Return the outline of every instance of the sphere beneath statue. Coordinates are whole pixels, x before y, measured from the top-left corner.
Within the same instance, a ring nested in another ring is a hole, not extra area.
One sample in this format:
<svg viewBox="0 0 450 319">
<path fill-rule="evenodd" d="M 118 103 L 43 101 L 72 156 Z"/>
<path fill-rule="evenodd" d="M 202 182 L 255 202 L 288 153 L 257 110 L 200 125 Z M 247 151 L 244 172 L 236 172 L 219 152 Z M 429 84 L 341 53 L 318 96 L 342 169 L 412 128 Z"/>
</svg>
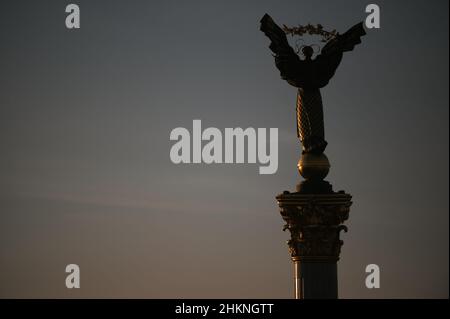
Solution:
<svg viewBox="0 0 450 319">
<path fill-rule="evenodd" d="M 328 159 L 326 155 L 324 154 L 303 153 L 297 165 L 300 175 L 307 180 L 322 180 L 326 177 L 328 173 L 330 168 L 330 164 Z"/>
</svg>

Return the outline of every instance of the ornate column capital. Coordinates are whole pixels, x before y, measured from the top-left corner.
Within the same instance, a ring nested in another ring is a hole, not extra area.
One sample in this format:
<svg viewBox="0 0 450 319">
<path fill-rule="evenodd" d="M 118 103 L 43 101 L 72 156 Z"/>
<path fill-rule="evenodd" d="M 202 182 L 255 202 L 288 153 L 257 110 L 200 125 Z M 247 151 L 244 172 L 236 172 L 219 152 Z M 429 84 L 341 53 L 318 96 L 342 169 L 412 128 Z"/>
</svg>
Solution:
<svg viewBox="0 0 450 319">
<path fill-rule="evenodd" d="M 314 194 L 292 193 L 286 191 L 276 197 L 280 209 L 280 213 L 286 224 L 282 230 L 288 229 L 291 234 L 291 238 L 288 242 L 289 250 L 293 261 L 324 262 L 334 262 L 339 259 L 340 251 L 343 241 L 339 239 L 341 230 L 347 231 L 347 227 L 342 224 L 348 219 L 351 203 L 351 195 L 341 192 L 326 194 Z"/>
</svg>

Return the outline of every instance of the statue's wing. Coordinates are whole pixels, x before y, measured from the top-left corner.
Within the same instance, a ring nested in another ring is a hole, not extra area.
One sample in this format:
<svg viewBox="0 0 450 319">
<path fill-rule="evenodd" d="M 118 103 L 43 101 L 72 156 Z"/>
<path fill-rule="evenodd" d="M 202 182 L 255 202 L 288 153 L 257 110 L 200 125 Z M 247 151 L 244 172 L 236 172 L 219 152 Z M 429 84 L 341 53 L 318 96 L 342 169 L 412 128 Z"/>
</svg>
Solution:
<svg viewBox="0 0 450 319">
<path fill-rule="evenodd" d="M 335 51 L 345 52 L 348 51 L 352 51 L 356 45 L 361 43 L 361 37 L 365 35 L 366 33 L 363 26 L 363 22 L 360 22 L 352 27 L 347 31 L 343 34 L 338 36 L 327 43 L 321 51 L 323 55 L 331 54 Z"/>
<path fill-rule="evenodd" d="M 366 33 L 363 27 L 363 23 L 360 22 L 341 35 L 338 35 L 336 38 L 332 39 L 322 48 L 321 53 L 315 60 L 315 71 L 317 75 L 317 87 L 322 87 L 326 85 L 333 76 L 342 58 L 343 52 L 352 51 L 357 44 L 361 43 L 361 37 L 365 35 Z"/>
<path fill-rule="evenodd" d="M 285 32 L 278 26 L 268 14 L 265 14 L 261 21 L 260 30 L 272 41 L 269 47 L 274 54 L 276 65 L 280 72 L 281 77 L 290 84 L 298 87 L 300 74 L 299 70 L 301 67 L 302 62 L 299 57 L 288 43 Z"/>
</svg>

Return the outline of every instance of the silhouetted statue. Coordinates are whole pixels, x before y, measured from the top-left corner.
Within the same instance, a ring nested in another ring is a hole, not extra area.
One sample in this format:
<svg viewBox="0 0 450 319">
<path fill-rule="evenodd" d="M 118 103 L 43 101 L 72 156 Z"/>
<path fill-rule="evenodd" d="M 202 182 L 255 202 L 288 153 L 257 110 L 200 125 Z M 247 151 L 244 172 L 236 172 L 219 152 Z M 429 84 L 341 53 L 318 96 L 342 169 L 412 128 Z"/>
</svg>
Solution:
<svg viewBox="0 0 450 319">
<path fill-rule="evenodd" d="M 270 49 L 274 53 L 275 63 L 280 72 L 282 78 L 292 85 L 298 88 L 297 101 L 297 135 L 302 143 L 304 153 L 322 154 L 327 146 L 324 135 L 323 109 L 321 95 L 319 89 L 327 85 L 329 81 L 333 76 L 342 58 L 343 52 L 352 51 L 355 45 L 361 43 L 360 37 L 366 34 L 361 21 L 342 35 L 335 33 L 322 49 L 320 54 L 316 58 L 312 59 L 314 51 L 312 46 L 304 46 L 301 50 L 305 58 L 301 59 L 289 44 L 284 30 L 275 23 L 269 15 L 265 14 L 261 21 L 260 29 L 271 40 Z M 322 32 L 322 26 L 318 25 L 318 32 Z"/>
</svg>

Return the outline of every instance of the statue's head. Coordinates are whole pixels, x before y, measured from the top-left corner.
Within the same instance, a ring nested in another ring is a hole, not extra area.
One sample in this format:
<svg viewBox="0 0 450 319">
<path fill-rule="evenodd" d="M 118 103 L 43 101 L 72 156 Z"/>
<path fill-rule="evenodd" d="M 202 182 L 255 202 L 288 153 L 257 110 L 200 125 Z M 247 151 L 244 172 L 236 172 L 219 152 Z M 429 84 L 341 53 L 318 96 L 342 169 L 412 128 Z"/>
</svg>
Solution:
<svg viewBox="0 0 450 319">
<path fill-rule="evenodd" d="M 297 54 L 301 53 L 305 58 L 305 60 L 311 60 L 314 53 L 320 53 L 321 48 L 318 44 L 306 45 L 300 45 L 300 43 L 304 42 L 304 36 L 311 36 L 315 35 L 320 37 L 320 42 L 325 43 L 329 42 L 331 40 L 336 38 L 339 34 L 336 30 L 326 31 L 321 24 L 314 25 L 310 24 L 305 25 L 299 25 L 295 27 L 289 27 L 283 24 L 283 30 L 285 34 L 298 37 L 296 43 L 296 52 Z M 314 46 L 317 46 L 317 52 L 314 51 Z"/>
<path fill-rule="evenodd" d="M 313 46 L 303 46 L 301 50 L 306 60 L 310 60 L 314 52 L 313 48 L 311 47 Z"/>
</svg>

